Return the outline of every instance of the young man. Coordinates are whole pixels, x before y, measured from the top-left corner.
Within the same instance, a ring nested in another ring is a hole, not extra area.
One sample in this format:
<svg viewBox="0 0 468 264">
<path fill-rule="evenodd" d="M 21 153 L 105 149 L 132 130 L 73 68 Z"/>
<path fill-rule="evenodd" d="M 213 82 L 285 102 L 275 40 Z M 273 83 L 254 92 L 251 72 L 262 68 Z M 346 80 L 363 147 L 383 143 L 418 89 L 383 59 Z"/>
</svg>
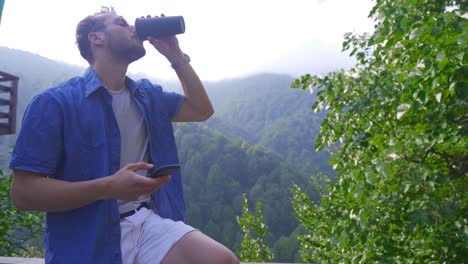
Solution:
<svg viewBox="0 0 468 264">
<path fill-rule="evenodd" d="M 133 27 L 111 9 L 103 9 L 100 13 L 87 17 L 78 24 L 76 35 L 80 54 L 91 64 L 84 76 L 71 79 L 41 93 L 32 100 L 25 113 L 10 165 L 14 172 L 11 193 L 16 207 L 20 210 L 30 210 L 47 212 L 45 235 L 46 263 L 239 263 L 234 254 L 224 246 L 184 223 L 185 208 L 183 198 L 180 172 L 154 179 L 146 177 L 146 173 L 154 167 L 178 162 L 177 154 L 171 122 L 206 121 L 213 113 L 213 108 L 200 80 L 190 65 L 190 59 L 181 50 L 175 36 L 162 39 L 149 38 L 149 42 L 163 55 L 167 58 L 177 74 L 184 90 L 184 95 L 164 92 L 160 86 L 154 85 L 147 80 L 133 81 L 125 76 L 129 64 L 145 56 L 145 50 Z"/>
</svg>

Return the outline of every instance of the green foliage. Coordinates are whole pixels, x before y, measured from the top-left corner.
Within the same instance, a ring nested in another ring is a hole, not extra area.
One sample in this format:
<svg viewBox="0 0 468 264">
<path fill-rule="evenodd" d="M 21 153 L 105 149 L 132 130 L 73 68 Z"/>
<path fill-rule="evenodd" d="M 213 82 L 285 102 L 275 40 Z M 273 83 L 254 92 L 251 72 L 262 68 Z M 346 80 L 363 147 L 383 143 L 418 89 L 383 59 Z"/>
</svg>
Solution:
<svg viewBox="0 0 468 264">
<path fill-rule="evenodd" d="M 2 14 L 5 0 L 0 0 L 0 24 L 1 22 Z"/>
<path fill-rule="evenodd" d="M 334 153 L 330 163 L 338 172 L 337 182 L 329 186 L 329 193 L 323 194 L 319 205 L 315 204 L 297 186 L 293 191 L 293 204 L 298 218 L 309 232 L 300 237 L 304 261 L 343 262 L 448 263 L 464 263 L 468 251 L 467 190 L 468 149 L 467 102 L 467 7 L 465 1 L 412 0 L 408 1 L 378 0 L 370 14 L 376 21 L 375 32 L 371 35 L 346 34 L 342 49 L 349 50 L 358 62 L 351 70 L 331 72 L 324 77 L 305 75 L 292 84 L 292 88 L 317 89 L 317 99 L 312 107 L 316 111 L 327 110 L 316 145 L 317 149 L 327 149 Z"/>
<path fill-rule="evenodd" d="M 285 236 L 280 237 L 274 244 L 272 248 L 274 257 L 273 263 L 274 262 L 282 263 L 284 260 L 288 260 L 291 263 L 304 263 L 299 253 L 299 244 L 298 237 L 305 233 L 303 226 L 298 226 L 295 231 L 291 233 L 289 237 Z"/>
<path fill-rule="evenodd" d="M 250 213 L 248 207 L 248 202 L 245 192 L 242 196 L 242 216 L 237 217 L 237 221 L 242 230 L 243 236 L 240 249 L 237 253 L 241 261 L 250 262 L 270 262 L 274 259 L 271 251 L 265 243 L 264 238 L 268 230 L 267 226 L 263 222 L 263 216 L 261 206 L 261 202 L 258 201 L 256 205 L 256 214 Z"/>
<path fill-rule="evenodd" d="M 43 215 L 39 213 L 29 212 L 18 212 L 13 205 L 10 196 L 10 186 L 12 178 L 12 175 L 7 174 L 2 170 L 0 170 L 0 256 L 34 256 L 36 257 L 44 255 L 42 251 L 38 249 L 37 242 L 43 231 Z"/>
</svg>

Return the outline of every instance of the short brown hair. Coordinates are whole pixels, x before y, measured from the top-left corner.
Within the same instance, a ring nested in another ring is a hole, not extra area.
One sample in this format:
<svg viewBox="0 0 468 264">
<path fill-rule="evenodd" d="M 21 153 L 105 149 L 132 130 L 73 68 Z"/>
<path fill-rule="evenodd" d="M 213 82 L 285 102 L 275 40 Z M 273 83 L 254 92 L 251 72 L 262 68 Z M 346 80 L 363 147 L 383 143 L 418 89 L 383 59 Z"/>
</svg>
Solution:
<svg viewBox="0 0 468 264">
<path fill-rule="evenodd" d="M 93 15 L 88 16 L 78 23 L 76 30 L 76 43 L 80 52 L 81 56 L 91 64 L 93 63 L 93 56 L 88 36 L 91 32 L 95 32 L 105 27 L 103 18 L 101 18 L 97 15 L 109 13 L 114 14 L 116 13 L 113 7 L 102 7 L 101 10 Z"/>
</svg>

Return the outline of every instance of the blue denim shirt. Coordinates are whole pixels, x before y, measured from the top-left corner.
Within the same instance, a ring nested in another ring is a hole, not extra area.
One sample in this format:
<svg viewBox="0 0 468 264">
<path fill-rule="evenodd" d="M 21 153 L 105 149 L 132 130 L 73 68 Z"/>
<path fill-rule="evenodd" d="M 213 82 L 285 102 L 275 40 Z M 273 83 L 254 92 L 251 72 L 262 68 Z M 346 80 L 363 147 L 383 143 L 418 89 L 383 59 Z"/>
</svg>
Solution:
<svg viewBox="0 0 468 264">
<path fill-rule="evenodd" d="M 10 168 L 45 174 L 52 178 L 72 182 L 91 180 L 111 175 L 120 170 L 120 132 L 112 108 L 112 97 L 103 86 L 92 68 L 89 68 L 82 77 L 73 78 L 34 97 L 24 114 L 22 126 L 12 156 Z M 47 213 L 45 233 L 46 263 L 121 263 L 119 212 L 116 199 L 97 201 L 77 209 L 58 213 Z M 174 115 L 180 108 L 184 100 L 183 95 L 163 91 L 160 86 L 154 85 L 145 79 L 135 82 L 126 77 L 126 85 L 137 105 L 144 115 L 147 125 L 149 140 L 149 161 L 157 166 L 167 164 L 178 163 L 177 153 L 171 120 Z M 185 221 L 185 209 L 180 171 L 172 175 L 172 180 L 166 184 L 152 195 L 158 214 L 162 217 Z"/>
</svg>

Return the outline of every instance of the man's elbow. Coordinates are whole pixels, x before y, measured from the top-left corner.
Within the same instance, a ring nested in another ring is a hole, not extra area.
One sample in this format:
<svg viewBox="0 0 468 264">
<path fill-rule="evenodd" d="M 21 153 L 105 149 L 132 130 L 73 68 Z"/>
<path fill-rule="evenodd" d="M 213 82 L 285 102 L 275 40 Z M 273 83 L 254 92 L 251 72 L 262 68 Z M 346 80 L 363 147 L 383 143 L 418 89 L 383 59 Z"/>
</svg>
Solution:
<svg viewBox="0 0 468 264">
<path fill-rule="evenodd" d="M 203 122 L 204 121 L 208 120 L 212 115 L 213 117 L 214 111 L 213 107 L 212 109 L 211 107 L 206 113 L 204 117 L 204 118 Z"/>
<path fill-rule="evenodd" d="M 14 206 L 17 210 L 22 211 L 30 211 L 31 209 L 28 205 L 24 198 L 21 194 L 20 191 L 15 188 L 15 186 L 11 186 L 10 192 L 10 196 L 12 200 Z"/>
<path fill-rule="evenodd" d="M 199 120 L 197 121 L 205 121 L 209 119 L 214 113 L 214 109 L 212 108 L 210 108 L 199 115 Z"/>
<path fill-rule="evenodd" d="M 22 211 L 35 211 L 34 206 L 34 199 L 31 195 L 34 189 L 31 184 L 31 180 L 33 180 L 38 176 L 32 175 L 29 173 L 22 171 L 14 171 L 12 182 L 10 186 L 10 196 L 14 206 L 17 210 Z"/>
</svg>

